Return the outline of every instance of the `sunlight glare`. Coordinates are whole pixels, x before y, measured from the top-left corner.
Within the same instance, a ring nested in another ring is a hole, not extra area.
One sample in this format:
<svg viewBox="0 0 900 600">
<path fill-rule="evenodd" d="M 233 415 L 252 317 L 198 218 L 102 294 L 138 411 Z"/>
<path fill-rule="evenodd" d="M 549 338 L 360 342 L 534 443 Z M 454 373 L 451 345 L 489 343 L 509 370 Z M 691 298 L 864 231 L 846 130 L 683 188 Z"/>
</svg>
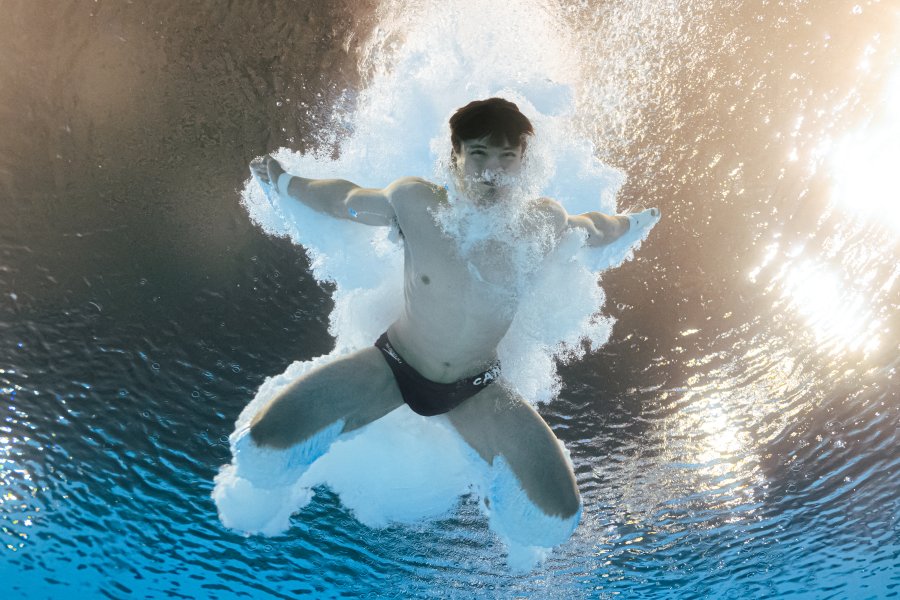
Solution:
<svg viewBox="0 0 900 600">
<path fill-rule="evenodd" d="M 863 129 L 847 136 L 836 144 L 830 162 L 833 179 L 832 197 L 834 202 L 853 215 L 864 216 L 877 223 L 881 223 L 900 231 L 900 196 L 895 179 L 897 166 L 900 162 L 900 70 L 891 77 L 882 101 L 885 109 L 880 119 Z"/>
<path fill-rule="evenodd" d="M 821 347 L 840 351 L 863 349 L 866 353 L 874 350 L 879 344 L 877 333 L 880 322 L 873 318 L 871 310 L 861 295 L 847 290 L 840 277 L 830 270 L 809 260 L 791 267 L 785 277 L 782 293 L 792 308 L 806 320 Z"/>
</svg>

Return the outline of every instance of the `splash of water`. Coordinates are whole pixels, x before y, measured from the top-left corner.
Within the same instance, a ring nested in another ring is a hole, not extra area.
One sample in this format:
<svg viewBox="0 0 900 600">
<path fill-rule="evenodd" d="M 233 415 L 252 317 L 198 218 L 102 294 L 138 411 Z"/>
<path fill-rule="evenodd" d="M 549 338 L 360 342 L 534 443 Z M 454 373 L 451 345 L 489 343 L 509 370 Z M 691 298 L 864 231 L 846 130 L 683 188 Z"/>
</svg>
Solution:
<svg viewBox="0 0 900 600">
<path fill-rule="evenodd" d="M 527 192 L 555 197 L 572 214 L 594 210 L 615 213 L 615 194 L 623 179 L 621 173 L 598 162 L 592 143 L 575 128 L 573 91 L 579 64 L 565 31 L 542 5 L 523 2 L 503 3 L 477 2 L 386 3 L 360 65 L 368 84 L 357 96 L 355 109 L 342 117 L 342 130 L 349 131 L 336 158 L 313 153 L 301 155 L 284 148 L 275 154 L 290 172 L 313 178 L 341 177 L 369 187 L 381 187 L 402 176 L 414 175 L 452 186 L 448 173 L 450 153 L 448 118 L 456 108 L 478 98 L 501 96 L 516 102 L 536 127 L 523 167 Z M 387 231 L 323 216 L 300 204 L 268 196 L 252 181 L 248 181 L 242 199 L 251 219 L 270 235 L 286 236 L 309 251 L 314 277 L 336 285 L 329 332 L 335 337 L 335 350 L 328 356 L 294 364 L 282 375 L 268 380 L 239 418 L 231 446 L 236 460 L 218 475 L 215 495 L 224 522 L 239 523 L 242 530 L 272 533 L 288 526 L 287 515 L 306 503 L 310 496 L 297 490 L 327 483 L 363 521 L 373 525 L 432 516 L 450 510 L 466 488 L 485 494 L 494 480 L 443 420 L 419 418 L 404 407 L 346 440 L 341 440 L 293 484 L 276 512 L 284 517 L 273 527 L 270 514 L 249 514 L 241 507 L 258 505 L 254 493 L 271 502 L 271 490 L 257 489 L 240 476 L 239 435 L 259 408 L 300 374 L 336 356 L 371 345 L 402 310 L 402 252 Z M 582 233 L 570 232 L 552 245 L 540 237 L 514 243 L 530 285 L 520 287 L 517 315 L 498 349 L 507 382 L 530 402 L 548 402 L 558 393 L 557 361 L 582 356 L 587 344 L 596 348 L 608 339 L 612 321 L 601 313 L 604 297 L 595 272 L 622 263 L 656 221 L 601 249 L 584 249 Z M 462 251 L 497 231 L 478 227 L 487 222 L 461 203 L 435 217 L 459 241 Z M 524 547 L 515 524 L 492 518 L 492 527 L 515 548 Z M 405 491 L 421 489 L 414 502 L 400 502 L 395 493 L 373 493 L 372 489 L 391 490 L 398 481 Z M 510 555 L 537 557 L 541 553 L 516 551 Z M 536 255 L 545 257 L 535 273 Z"/>
</svg>

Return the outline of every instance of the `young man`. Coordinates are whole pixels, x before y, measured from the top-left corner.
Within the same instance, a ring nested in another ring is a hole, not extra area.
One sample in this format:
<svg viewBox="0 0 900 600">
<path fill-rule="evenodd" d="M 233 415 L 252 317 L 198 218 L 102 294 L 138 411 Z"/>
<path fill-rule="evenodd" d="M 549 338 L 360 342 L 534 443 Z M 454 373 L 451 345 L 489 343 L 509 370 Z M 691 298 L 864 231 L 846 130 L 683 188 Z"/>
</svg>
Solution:
<svg viewBox="0 0 900 600">
<path fill-rule="evenodd" d="M 404 403 L 422 416 L 445 414 L 461 436 L 488 464 L 506 466 L 524 493 L 524 500 L 485 499 L 492 511 L 506 511 L 511 521 L 544 517 L 559 530 L 541 536 L 542 545 L 561 543 L 569 536 L 580 514 L 580 499 L 575 477 L 553 433 L 533 408 L 503 383 L 496 348 L 512 323 L 517 303 L 515 274 L 523 271 L 512 253 L 504 251 L 515 239 L 488 239 L 464 250 L 436 217 L 449 206 L 447 189 L 416 177 L 400 179 L 383 189 L 365 189 L 345 180 L 311 180 L 286 173 L 270 155 L 250 165 L 256 176 L 276 187 L 281 197 L 294 199 L 331 216 L 371 226 L 399 226 L 405 249 L 404 281 L 405 305 L 401 315 L 372 347 L 347 355 L 296 380 L 252 419 L 248 436 L 260 448 L 286 449 L 306 444 L 317 447 L 304 455 L 320 455 L 336 437 L 382 417 Z M 459 201 L 485 210 L 509 201 L 533 126 L 512 102 L 497 98 L 471 102 L 451 117 L 452 167 Z M 586 231 L 586 244 L 601 245 L 614 241 L 631 227 L 627 216 L 611 217 L 594 212 L 572 217 L 553 200 L 539 199 L 526 206 L 531 218 L 515 221 L 523 228 L 536 228 L 558 239 L 570 227 Z M 497 230 L 527 237 L 530 232 L 513 230 Z"/>
</svg>

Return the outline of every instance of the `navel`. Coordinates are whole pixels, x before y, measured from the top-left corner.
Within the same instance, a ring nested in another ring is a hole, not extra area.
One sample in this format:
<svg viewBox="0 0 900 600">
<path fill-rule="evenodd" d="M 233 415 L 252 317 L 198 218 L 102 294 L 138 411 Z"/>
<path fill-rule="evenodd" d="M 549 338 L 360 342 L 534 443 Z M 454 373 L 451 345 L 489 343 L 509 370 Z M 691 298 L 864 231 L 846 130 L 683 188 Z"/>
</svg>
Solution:
<svg viewBox="0 0 900 600">
<path fill-rule="evenodd" d="M 426 275 L 422 275 L 421 277 L 421 281 L 426 285 L 430 284 L 430 278 Z"/>
</svg>

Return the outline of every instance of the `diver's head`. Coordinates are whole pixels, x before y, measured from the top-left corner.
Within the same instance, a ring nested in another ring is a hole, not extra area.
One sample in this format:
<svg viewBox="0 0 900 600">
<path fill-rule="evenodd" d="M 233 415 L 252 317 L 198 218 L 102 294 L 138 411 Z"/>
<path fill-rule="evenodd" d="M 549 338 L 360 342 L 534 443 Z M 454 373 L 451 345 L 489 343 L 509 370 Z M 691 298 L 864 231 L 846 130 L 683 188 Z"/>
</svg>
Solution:
<svg viewBox="0 0 900 600">
<path fill-rule="evenodd" d="M 514 103 L 500 98 L 491 98 L 472 102 L 457 110 L 450 120 L 452 152 L 451 161 L 459 189 L 475 202 L 494 198 L 499 191 L 508 188 L 519 174 L 529 135 L 533 135 L 533 126 Z"/>
</svg>

